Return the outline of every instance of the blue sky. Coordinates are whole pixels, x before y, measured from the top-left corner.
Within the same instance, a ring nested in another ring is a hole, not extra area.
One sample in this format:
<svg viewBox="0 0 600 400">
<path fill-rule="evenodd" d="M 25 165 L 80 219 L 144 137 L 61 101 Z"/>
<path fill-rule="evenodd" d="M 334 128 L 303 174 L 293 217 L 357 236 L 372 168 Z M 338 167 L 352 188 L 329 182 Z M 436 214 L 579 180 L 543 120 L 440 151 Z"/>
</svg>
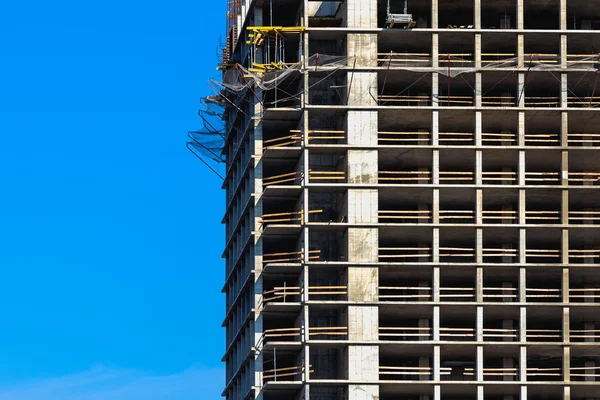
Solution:
<svg viewBox="0 0 600 400">
<path fill-rule="evenodd" d="M 185 149 L 186 131 L 200 128 L 199 97 L 209 93 L 205 80 L 216 75 L 216 48 L 224 26 L 225 1 L 48 1 L 24 2 L 2 2 L 0 13 L 0 314 L 0 400 L 178 399 L 217 398 L 223 385 L 221 358 L 225 345 L 220 325 L 224 309 L 221 291 L 224 273 L 220 255 L 224 240 L 222 227 L 223 199 L 219 180 Z"/>
</svg>

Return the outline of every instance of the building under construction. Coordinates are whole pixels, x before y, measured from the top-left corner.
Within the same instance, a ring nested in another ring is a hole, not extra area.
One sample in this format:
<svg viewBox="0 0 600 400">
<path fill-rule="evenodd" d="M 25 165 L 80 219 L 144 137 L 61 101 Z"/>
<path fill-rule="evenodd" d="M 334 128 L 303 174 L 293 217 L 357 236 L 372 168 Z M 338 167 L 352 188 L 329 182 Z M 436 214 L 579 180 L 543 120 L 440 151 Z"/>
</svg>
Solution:
<svg viewBox="0 0 600 400">
<path fill-rule="evenodd" d="M 222 81 L 212 83 L 216 92 L 203 103 L 224 125 L 210 133 L 221 135 L 226 197 L 226 278 L 224 288 L 226 295 L 226 385 L 223 395 L 229 400 L 256 399 L 271 400 L 600 400 L 600 148 L 600 55 L 600 0 L 408 0 L 354 0 L 332 1 L 292 0 L 230 0 L 227 18 L 227 40 L 223 47 Z M 193 148 L 215 153 L 196 136 Z"/>
</svg>

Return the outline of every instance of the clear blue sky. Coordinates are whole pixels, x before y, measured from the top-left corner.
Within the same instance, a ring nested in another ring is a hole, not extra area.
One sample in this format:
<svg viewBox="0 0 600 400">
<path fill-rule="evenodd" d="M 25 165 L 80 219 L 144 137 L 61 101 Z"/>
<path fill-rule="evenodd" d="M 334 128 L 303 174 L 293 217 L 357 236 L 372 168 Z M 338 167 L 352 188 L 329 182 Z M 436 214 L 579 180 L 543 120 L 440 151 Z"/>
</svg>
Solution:
<svg viewBox="0 0 600 400">
<path fill-rule="evenodd" d="M 225 348 L 221 323 L 225 306 L 220 292 L 224 275 L 221 255 L 224 239 L 220 222 L 224 209 L 220 181 L 185 149 L 186 131 L 202 127 L 197 112 L 200 96 L 209 94 L 205 80 L 216 75 L 216 48 L 224 26 L 225 0 L 167 1 L 138 0 L 93 2 L 2 1 L 0 13 L 0 400 L 173 399 L 177 400 L 218 398 L 224 381 L 220 359 Z"/>
</svg>

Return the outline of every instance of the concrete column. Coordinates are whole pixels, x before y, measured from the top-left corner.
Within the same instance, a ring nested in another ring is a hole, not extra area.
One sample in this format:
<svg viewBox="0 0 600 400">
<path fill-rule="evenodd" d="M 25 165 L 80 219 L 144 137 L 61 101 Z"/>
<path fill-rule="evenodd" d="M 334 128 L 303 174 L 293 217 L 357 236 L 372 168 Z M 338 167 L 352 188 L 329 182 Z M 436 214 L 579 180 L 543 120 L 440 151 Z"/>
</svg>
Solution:
<svg viewBox="0 0 600 400">
<path fill-rule="evenodd" d="M 515 363 L 513 358 L 504 358 L 503 361 L 503 368 L 514 368 Z M 511 376 L 504 376 L 503 379 L 505 381 L 513 381 L 515 377 Z"/>
<path fill-rule="evenodd" d="M 365 343 L 347 346 L 348 362 L 348 379 L 352 381 L 373 382 L 373 384 L 348 385 L 348 400 L 369 400 L 379 397 L 379 347 L 373 343 L 378 342 L 379 320 L 377 301 L 379 281 L 378 268 L 370 266 L 378 261 L 379 234 L 377 228 L 353 228 L 348 229 L 348 297 L 349 301 L 356 304 L 348 307 L 348 337 L 350 341 Z M 349 110 L 347 120 L 348 145 L 372 146 L 377 144 L 377 113 L 372 111 Z M 378 190 L 353 188 L 348 191 L 348 222 L 353 223 L 378 223 Z M 376 184 L 378 180 L 378 152 L 374 150 L 349 150 L 348 155 L 348 182 L 355 185 L 368 184 Z M 347 76 L 348 98 L 348 106 L 375 106 L 377 94 L 377 74 L 372 72 L 361 72 L 353 71 Z M 377 36 L 373 34 L 364 34 L 350 33 L 347 37 L 347 51 L 351 64 L 357 67 L 375 67 L 377 63 Z M 347 27 L 352 28 L 377 28 L 377 0 L 347 0 Z"/>
<path fill-rule="evenodd" d="M 439 111 L 432 111 L 432 119 L 431 138 L 432 138 L 431 145 L 435 146 L 439 145 Z M 435 88 L 432 96 L 433 101 L 432 106 L 438 106 L 438 91 L 437 87 L 438 75 L 439 74 L 435 73 L 432 76 L 435 84 L 433 87 Z"/>
<path fill-rule="evenodd" d="M 524 0 L 517 0 L 517 29 L 521 30 L 524 29 Z M 526 400 L 523 397 L 522 400 Z"/>
<path fill-rule="evenodd" d="M 561 185 L 566 186 L 569 184 L 569 154 L 566 150 L 561 152 Z"/>
<path fill-rule="evenodd" d="M 519 271 L 519 297 L 518 301 L 521 303 L 525 303 L 526 301 L 526 287 L 527 283 L 526 274 L 526 268 L 521 267 Z"/>
<path fill-rule="evenodd" d="M 378 221 L 378 191 L 375 189 L 348 189 L 348 224 L 376 224 Z"/>
<path fill-rule="evenodd" d="M 475 143 L 477 147 L 481 147 L 483 145 L 482 140 L 483 129 L 482 128 L 482 114 L 480 111 L 476 111 L 475 116 L 475 130 L 474 135 L 475 133 Z M 481 93 L 481 89 L 479 89 L 480 94 Z"/>
<path fill-rule="evenodd" d="M 476 150 L 475 156 L 475 181 L 476 185 L 481 186 L 483 183 L 482 179 L 483 177 L 482 172 L 483 174 L 483 155 L 481 150 Z"/>
<path fill-rule="evenodd" d="M 435 224 L 439 224 L 440 222 L 440 213 L 439 215 L 440 209 L 439 200 L 440 190 L 438 189 L 433 189 L 433 198 L 432 211 L 433 223 Z"/>
<path fill-rule="evenodd" d="M 436 343 L 440 341 L 440 307 L 438 306 L 434 306 L 433 309 L 433 339 Z"/>
<path fill-rule="evenodd" d="M 569 224 L 569 193 L 567 189 L 563 190 L 562 191 L 561 212 L 561 222 L 564 226 Z"/>
<path fill-rule="evenodd" d="M 527 382 L 527 347 L 525 346 L 521 346 L 520 349 L 520 363 L 519 380 L 523 382 Z"/>
<path fill-rule="evenodd" d="M 567 0 L 560 0 L 560 30 L 566 30 L 567 28 Z"/>
<path fill-rule="evenodd" d="M 483 295 L 483 286 L 484 274 L 484 270 L 482 267 L 478 267 L 477 269 L 476 286 L 476 301 L 479 303 L 483 303 L 484 300 Z"/>
<path fill-rule="evenodd" d="M 566 383 L 571 381 L 570 375 L 571 363 L 570 347 L 566 345 L 563 349 L 563 361 L 562 365 L 563 371 L 563 379 Z"/>
<path fill-rule="evenodd" d="M 438 146 L 440 143 L 440 111 L 431 111 L 431 144 L 434 146 Z M 433 105 L 436 106 L 438 105 L 438 96 L 437 89 L 433 89 L 434 91 L 432 98 L 434 102 Z M 433 74 L 434 80 L 437 82 L 438 74 Z M 434 88 L 437 88 L 437 84 L 436 82 Z"/>
<path fill-rule="evenodd" d="M 518 146 L 522 147 L 525 146 L 525 139 L 526 127 L 527 129 L 525 122 L 525 112 L 521 111 L 518 114 L 518 130 L 517 134 L 518 140 Z"/>
<path fill-rule="evenodd" d="M 262 232 L 263 226 L 260 218 L 263 214 L 263 202 L 262 198 L 263 186 L 263 165 L 262 161 L 263 147 L 263 122 L 259 119 L 254 119 L 254 150 L 255 166 L 253 171 L 254 175 L 254 240 L 254 309 L 256 310 L 253 323 L 254 335 L 253 346 L 257 349 L 264 330 L 263 317 L 259 309 L 259 304 L 262 300 L 262 295 L 264 290 L 263 283 L 263 245 Z M 263 383 L 263 357 L 262 352 L 256 352 L 254 362 L 254 386 L 258 387 L 262 387 Z M 262 108 L 259 102 L 253 98 L 254 106 L 254 115 L 262 115 Z M 258 90 L 256 95 L 262 99 L 262 91 Z"/>
<path fill-rule="evenodd" d="M 479 342 L 484 342 L 483 333 L 484 324 L 483 319 L 483 307 L 481 306 L 477 306 L 476 315 L 476 341 Z"/>
<path fill-rule="evenodd" d="M 439 26 L 439 20 L 438 16 L 439 8 L 439 0 L 431 0 L 432 5 L 431 24 L 433 29 L 437 29 Z"/>
<path fill-rule="evenodd" d="M 475 212 L 476 220 L 476 224 L 479 225 L 483 224 L 483 190 L 481 189 L 477 189 L 476 192 L 476 207 Z"/>
<path fill-rule="evenodd" d="M 483 229 L 477 227 L 476 232 L 476 240 L 475 249 L 476 263 L 480 265 L 481 264 L 483 263 Z M 483 294 L 478 291 L 477 293 L 477 297 L 478 297 Z M 479 271 L 482 268 L 478 268 L 478 277 L 479 275 Z"/>
<path fill-rule="evenodd" d="M 435 369 L 431 366 L 430 359 L 429 357 L 419 357 L 418 364 L 419 367 L 424 368 L 431 368 L 431 371 L 434 372 L 432 375 L 434 375 Z M 417 379 L 418 380 L 425 381 L 429 381 L 430 377 L 427 375 L 419 375 Z"/>
<path fill-rule="evenodd" d="M 519 199 L 518 214 L 519 224 L 524 225 L 526 224 L 526 190 L 522 189 L 520 190 L 519 191 Z"/>
<path fill-rule="evenodd" d="M 518 184 L 523 187 L 526 183 L 526 164 L 525 159 L 526 155 L 525 151 L 521 150 L 520 152 L 519 150 L 519 163 L 518 180 Z"/>
<path fill-rule="evenodd" d="M 433 259 L 433 263 L 439 263 L 440 261 L 440 229 L 438 228 L 433 228 L 432 247 Z M 439 267 L 433 267 L 436 268 L 439 272 Z"/>
<path fill-rule="evenodd" d="M 592 375 L 596 374 L 596 371 L 590 369 L 585 372 L 586 377 L 584 378 L 585 382 L 592 382 L 596 381 L 596 378 Z M 596 366 L 596 362 L 592 361 L 588 361 L 583 364 L 587 368 L 595 368 Z"/>
<path fill-rule="evenodd" d="M 440 154 L 439 150 L 433 150 L 432 155 L 432 167 L 431 165 L 432 181 L 433 185 L 439 185 L 440 183 L 440 164 L 439 162 L 440 158 Z"/>
<path fill-rule="evenodd" d="M 433 377 L 434 381 L 438 382 L 441 381 L 441 348 L 439 345 L 435 345 L 433 351 L 434 349 L 433 358 Z"/>
<path fill-rule="evenodd" d="M 562 112 L 561 115 L 561 146 L 566 147 L 568 146 L 569 124 L 568 123 L 568 112 Z"/>
<path fill-rule="evenodd" d="M 524 264 L 526 263 L 526 230 L 524 229 L 520 229 L 519 232 L 519 263 Z"/>
<path fill-rule="evenodd" d="M 518 75 L 518 79 L 517 90 L 516 99 L 518 102 L 517 106 L 521 108 L 525 107 L 525 98 L 526 94 L 525 81 L 525 74 L 523 73 L 519 73 Z M 530 62 L 528 58 L 526 61 L 525 59 L 525 67 L 529 67 Z"/>
<path fill-rule="evenodd" d="M 569 294 L 570 288 L 570 282 L 569 269 L 567 268 L 563 268 L 562 273 L 562 302 L 567 304 L 569 303 L 570 293 Z"/>
<path fill-rule="evenodd" d="M 441 386 L 439 385 L 434 385 L 434 400 L 441 400 Z"/>
<path fill-rule="evenodd" d="M 566 343 L 570 343 L 570 308 L 568 307 L 564 307 L 563 310 L 563 319 L 562 323 L 563 335 L 563 341 Z"/>
<path fill-rule="evenodd" d="M 515 329 L 515 325 L 514 320 L 503 320 L 502 323 L 502 329 L 511 329 L 509 330 Z M 502 339 L 506 342 L 513 341 L 513 338 L 508 336 L 507 336 Z M 519 340 L 518 336 L 515 340 Z"/>
<path fill-rule="evenodd" d="M 376 99 L 378 98 L 377 77 L 377 73 L 365 72 L 359 72 L 353 71 L 348 73 L 347 80 L 347 86 L 349 90 L 347 101 L 348 106 L 376 106 L 377 104 Z"/>
<path fill-rule="evenodd" d="M 433 270 L 432 287 L 433 301 L 437 303 L 441 302 L 440 293 L 440 268 L 436 266 Z"/>
<path fill-rule="evenodd" d="M 569 230 L 567 229 L 562 229 L 561 246 L 561 252 L 562 264 L 567 265 L 569 264 Z"/>
<path fill-rule="evenodd" d="M 474 25 L 475 29 L 481 29 L 481 0 L 474 0 Z"/>
<path fill-rule="evenodd" d="M 474 95 L 475 99 L 474 104 L 477 107 L 482 107 L 482 74 L 478 71 L 475 75 L 475 91 Z"/>
<path fill-rule="evenodd" d="M 347 26 L 350 28 L 362 28 L 377 29 L 377 0 L 346 0 L 347 6 Z"/>
<path fill-rule="evenodd" d="M 567 62 L 568 58 L 568 49 L 567 44 L 568 42 L 567 35 L 562 34 L 560 40 L 560 62 L 561 68 L 566 68 L 568 64 Z"/>
<path fill-rule="evenodd" d="M 571 400 L 571 390 L 570 386 L 565 386 L 563 389 L 563 400 Z"/>
<path fill-rule="evenodd" d="M 562 73 L 561 76 L 561 86 L 560 99 L 560 103 L 561 107 L 566 108 L 568 107 L 568 97 L 569 93 L 568 88 L 568 78 L 566 73 Z"/>
<path fill-rule="evenodd" d="M 476 378 L 477 382 L 482 382 L 484 381 L 483 370 L 484 366 L 483 359 L 484 356 L 483 351 L 483 346 L 477 346 L 476 374 Z"/>
</svg>

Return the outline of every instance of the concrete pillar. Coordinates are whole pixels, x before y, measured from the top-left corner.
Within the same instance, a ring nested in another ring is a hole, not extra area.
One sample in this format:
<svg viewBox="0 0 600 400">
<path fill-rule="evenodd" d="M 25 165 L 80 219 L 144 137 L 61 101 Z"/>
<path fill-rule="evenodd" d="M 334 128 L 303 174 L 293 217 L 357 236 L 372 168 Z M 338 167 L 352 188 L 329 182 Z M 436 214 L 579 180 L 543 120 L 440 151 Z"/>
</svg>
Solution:
<svg viewBox="0 0 600 400">
<path fill-rule="evenodd" d="M 475 29 L 481 29 L 481 0 L 474 0 L 474 25 Z"/>
<path fill-rule="evenodd" d="M 524 229 L 519 229 L 519 261 L 522 265 L 526 263 L 526 230 Z"/>
<path fill-rule="evenodd" d="M 477 382 L 483 382 L 484 380 L 483 370 L 484 366 L 483 357 L 484 357 L 483 350 L 483 346 L 479 345 L 476 350 L 477 351 L 476 356 L 476 378 Z"/>
<path fill-rule="evenodd" d="M 484 278 L 484 270 L 481 266 L 477 268 L 476 283 L 476 300 L 479 304 L 484 302 L 484 284 L 483 286 Z M 481 264 L 480 260 L 477 264 Z M 480 246 L 479 242 L 477 246 Z M 483 309 L 482 312 L 483 314 Z"/>
<path fill-rule="evenodd" d="M 482 107 L 482 74 L 478 71 L 475 75 L 475 84 L 474 103 L 475 107 Z"/>
<path fill-rule="evenodd" d="M 432 174 L 432 181 L 433 185 L 439 185 L 440 183 L 440 154 L 439 150 L 433 150 L 432 155 L 432 166 L 431 170 Z"/>
<path fill-rule="evenodd" d="M 520 381 L 525 382 L 527 381 L 527 347 L 525 346 L 521 346 L 520 349 L 520 361 L 519 366 L 520 364 L 519 379 Z"/>
<path fill-rule="evenodd" d="M 433 380 L 437 382 L 441 381 L 441 348 L 438 344 L 434 346 L 433 361 Z"/>
<path fill-rule="evenodd" d="M 433 228 L 433 237 L 432 246 L 433 263 L 439 263 L 440 261 L 440 229 L 438 228 Z M 435 269 L 439 271 L 439 267 L 434 267 Z"/>
<path fill-rule="evenodd" d="M 438 16 L 439 10 L 439 0 L 431 0 L 432 6 L 432 13 L 431 18 L 432 24 L 431 24 L 433 29 L 437 29 L 439 26 L 439 20 Z"/>
<path fill-rule="evenodd" d="M 560 0 L 560 30 L 566 30 L 567 28 L 567 17 L 568 19 L 567 12 L 567 0 Z"/>
<path fill-rule="evenodd" d="M 376 383 L 379 379 L 379 347 L 368 343 L 378 341 L 379 319 L 377 304 L 379 280 L 378 268 L 370 266 L 378 261 L 379 236 L 377 228 L 352 228 L 348 229 L 348 296 L 349 302 L 357 304 L 348 307 L 348 318 L 349 340 L 363 343 L 347 346 L 348 362 L 348 377 L 349 381 L 373 382 L 373 384 L 348 385 L 348 400 L 371 400 L 379 397 L 379 388 Z M 365 110 L 349 110 L 347 120 L 348 145 L 367 146 L 377 145 L 377 112 Z M 378 153 L 374 150 L 349 150 L 348 155 L 348 182 L 353 185 L 376 184 L 378 180 Z M 348 222 L 353 223 L 378 223 L 378 191 L 370 189 L 353 188 L 348 191 Z M 375 106 L 377 94 L 377 73 L 350 71 L 347 77 L 348 99 L 348 106 Z M 373 34 L 348 33 L 347 38 L 347 52 L 349 59 L 349 64 L 361 68 L 377 66 L 377 36 Z M 377 28 L 377 0 L 347 0 L 347 27 L 352 28 Z"/>
<path fill-rule="evenodd" d="M 517 29 L 520 30 L 524 29 L 524 0 L 517 0 Z M 522 398 L 522 400 L 526 400 L 524 399 Z"/>
<path fill-rule="evenodd" d="M 571 400 L 571 390 L 570 386 L 565 386 L 563 389 L 563 400 Z"/>
<path fill-rule="evenodd" d="M 483 183 L 482 178 L 483 180 L 483 154 L 481 150 L 476 150 L 475 155 L 475 181 L 476 185 L 481 186 Z"/>
<path fill-rule="evenodd" d="M 570 375 L 571 363 L 570 347 L 566 345 L 563 349 L 563 361 L 562 365 L 563 371 L 563 379 L 566 383 L 571 381 Z"/>
<path fill-rule="evenodd" d="M 566 112 L 562 112 L 561 115 L 561 146 L 566 147 L 568 146 L 569 126 L 568 119 L 568 113 Z"/>
<path fill-rule="evenodd" d="M 350 28 L 368 28 L 373 29 L 377 28 L 377 0 L 346 0 L 347 6 L 347 26 Z"/>
<path fill-rule="evenodd" d="M 475 212 L 476 220 L 476 224 L 479 225 L 483 224 L 483 190 L 481 189 L 477 189 L 476 192 L 476 207 Z"/>
<path fill-rule="evenodd" d="M 562 298 L 562 302 L 567 304 L 569 303 L 570 295 L 569 290 L 570 292 L 570 282 L 569 269 L 567 268 L 563 268 L 562 271 L 562 282 L 561 286 Z"/>
<path fill-rule="evenodd" d="M 433 189 L 433 195 L 432 214 L 433 224 L 439 224 L 440 222 L 440 204 L 439 206 L 440 190 L 438 189 Z"/>
<path fill-rule="evenodd" d="M 483 342 L 484 340 L 484 336 L 483 331 L 484 327 L 483 316 L 483 307 L 481 306 L 477 306 L 476 315 L 476 341 L 479 342 Z"/>
<path fill-rule="evenodd" d="M 522 151 L 519 151 L 519 163 L 518 180 L 518 184 L 523 187 L 526 183 L 526 164 L 525 159 L 526 156 L 525 151 L 520 150 Z"/>
<path fill-rule="evenodd" d="M 569 193 L 567 189 L 563 189 L 565 190 L 562 190 L 561 213 L 561 224 L 566 225 L 570 224 L 569 223 L 569 211 L 570 213 L 569 204 Z"/>
<path fill-rule="evenodd" d="M 502 323 L 502 329 L 507 330 L 511 330 L 515 329 L 515 321 L 511 320 L 503 320 Z M 515 340 L 513 338 L 509 336 L 505 336 L 504 338 L 503 336 L 503 341 L 508 342 L 506 341 L 511 341 Z M 508 335 L 509 333 L 510 332 L 506 332 L 505 335 Z M 518 336 L 517 339 L 518 341 Z"/>
<path fill-rule="evenodd" d="M 254 150 L 255 164 L 253 177 L 254 181 L 254 222 L 253 231 L 256 232 L 254 238 L 254 304 L 255 314 L 253 327 L 254 333 L 254 347 L 258 348 L 264 329 L 263 319 L 258 306 L 264 290 L 263 283 L 263 240 L 261 235 L 263 227 L 260 218 L 263 214 L 263 203 L 262 199 L 263 185 L 263 165 L 262 161 L 263 147 L 263 122 L 258 118 L 254 120 Z M 257 352 L 254 361 L 255 366 L 254 371 L 254 385 L 258 387 L 262 387 L 263 381 L 263 359 L 262 352 Z M 262 107 L 259 101 L 252 97 L 250 101 L 254 103 L 254 115 L 262 115 Z M 262 91 L 257 89 L 257 94 L 258 98 L 262 98 Z"/>
<path fill-rule="evenodd" d="M 512 358 L 503 358 L 503 366 L 501 367 L 509 369 L 510 368 L 514 368 L 515 364 L 514 359 Z M 508 375 L 503 377 L 503 381 L 514 381 L 514 377 L 510 375 Z"/>
<path fill-rule="evenodd" d="M 566 229 L 562 229 L 561 246 L 561 252 L 562 262 L 565 266 L 569 264 L 569 232 L 568 228 Z"/>
<path fill-rule="evenodd" d="M 440 341 L 440 307 L 438 306 L 434 306 L 433 309 L 433 339 L 436 343 Z"/>
<path fill-rule="evenodd" d="M 483 145 L 482 138 L 483 133 L 482 122 L 482 114 L 480 111 L 476 111 L 475 116 L 475 143 L 477 147 L 481 147 Z M 481 89 L 479 89 L 479 92 L 481 92 Z"/>
<path fill-rule="evenodd" d="M 521 111 L 518 114 L 518 130 L 517 134 L 518 140 L 518 145 L 522 147 L 523 146 L 525 146 L 525 137 L 527 126 L 526 128 L 525 119 L 525 112 Z"/>
<path fill-rule="evenodd" d="M 568 307 L 564 307 L 563 310 L 563 319 L 562 323 L 563 335 L 563 341 L 566 343 L 570 343 L 570 308 Z"/>
<path fill-rule="evenodd" d="M 597 373 L 595 369 L 586 369 L 585 372 L 585 382 L 592 382 L 596 381 L 596 379 L 593 375 Z M 595 368 L 596 366 L 596 362 L 592 361 L 586 361 L 584 366 L 587 368 Z"/>
</svg>

